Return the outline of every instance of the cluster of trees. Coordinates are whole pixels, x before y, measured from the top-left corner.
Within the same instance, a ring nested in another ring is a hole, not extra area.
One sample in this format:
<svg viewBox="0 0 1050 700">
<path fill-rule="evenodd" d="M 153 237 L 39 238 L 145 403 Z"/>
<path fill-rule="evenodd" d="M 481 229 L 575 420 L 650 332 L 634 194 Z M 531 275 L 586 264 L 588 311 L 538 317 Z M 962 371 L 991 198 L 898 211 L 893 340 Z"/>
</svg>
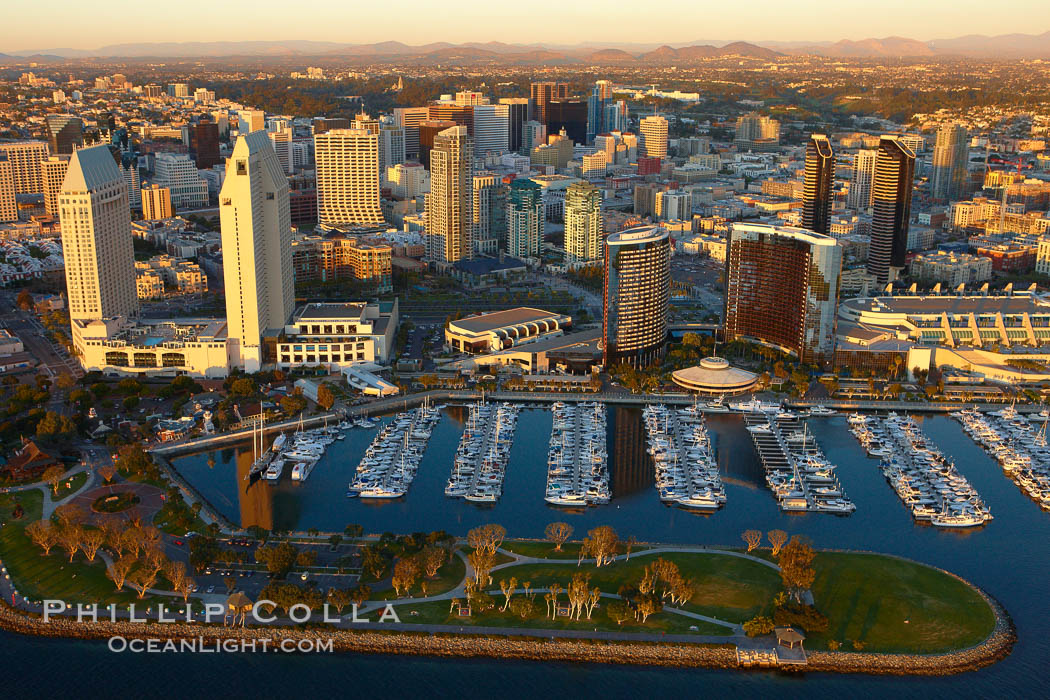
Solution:
<svg viewBox="0 0 1050 700">
<path fill-rule="evenodd" d="M 282 542 L 272 545 L 262 545 L 255 549 L 255 558 L 256 562 L 264 565 L 269 573 L 278 579 L 282 579 L 295 567 L 310 567 L 316 562 L 316 552 L 312 550 L 300 550 L 288 542 Z"/>
<path fill-rule="evenodd" d="M 408 535 L 398 536 L 384 532 L 379 541 L 361 547 L 361 564 L 364 574 L 377 581 L 383 578 L 387 571 L 393 567 L 393 575 L 398 578 L 397 590 L 409 590 L 421 576 L 433 578 L 455 550 L 456 539 L 442 530 L 428 533 L 415 533 Z M 348 536 L 359 537 L 361 533 L 361 526 L 349 525 L 345 531 Z M 437 563 L 439 556 L 437 548 L 443 551 L 441 563 Z"/>
<path fill-rule="evenodd" d="M 154 588 L 163 574 L 173 591 L 178 592 L 186 601 L 196 583 L 188 576 L 185 563 L 169 561 L 163 551 L 161 533 L 154 527 L 142 524 L 133 512 L 128 520 L 114 515 L 100 518 L 95 526 L 88 525 L 89 513 L 75 503 L 57 507 L 53 519 L 37 521 L 26 527 L 26 535 L 48 556 L 56 545 L 67 553 L 69 562 L 73 562 L 78 553 L 82 553 L 89 564 L 93 563 L 103 547 L 112 552 L 112 562 L 107 564 L 107 576 L 120 592 L 128 584 L 137 591 L 139 598 L 144 598 L 149 589 Z"/>
<path fill-rule="evenodd" d="M 273 601 L 274 607 L 283 611 L 286 616 L 294 605 L 305 605 L 312 610 L 320 610 L 326 603 L 340 615 L 352 604 L 360 606 L 371 597 L 371 588 L 365 583 L 352 588 L 331 588 L 324 593 L 316 588 L 312 583 L 302 586 L 289 582 L 275 581 L 270 582 L 262 589 L 259 599 Z M 270 614 L 274 608 L 265 611 Z"/>
<path fill-rule="evenodd" d="M 777 529 L 769 531 L 767 535 L 772 555 L 777 556 L 788 541 L 788 535 L 785 531 Z M 747 544 L 747 552 L 751 552 L 761 546 L 763 534 L 760 530 L 749 529 L 742 533 L 742 538 Z"/>
<path fill-rule="evenodd" d="M 144 477 L 151 480 L 159 480 L 161 475 L 159 469 L 150 456 L 145 450 L 141 443 L 133 443 L 119 447 L 114 463 L 120 472 L 126 476 L 132 477 L 137 476 Z"/>
<path fill-rule="evenodd" d="M 643 369 L 639 369 L 625 363 L 609 368 L 609 375 L 633 393 L 650 393 L 659 389 L 665 381 L 664 373 L 660 365 L 655 364 Z"/>
<path fill-rule="evenodd" d="M 694 333 L 685 333 L 680 343 L 671 346 L 664 360 L 664 366 L 671 370 L 676 370 L 694 366 L 703 358 L 714 354 L 715 339 L 711 336 L 704 336 Z"/>
<path fill-rule="evenodd" d="M 568 271 L 565 276 L 573 283 L 583 288 L 596 293 L 601 292 L 604 282 L 604 267 L 596 265 L 594 266 L 587 266 Z"/>
<path fill-rule="evenodd" d="M 466 379 L 460 375 L 441 375 L 428 374 L 417 377 L 415 381 L 427 390 L 437 387 L 456 389 L 461 389 L 466 387 Z"/>
</svg>

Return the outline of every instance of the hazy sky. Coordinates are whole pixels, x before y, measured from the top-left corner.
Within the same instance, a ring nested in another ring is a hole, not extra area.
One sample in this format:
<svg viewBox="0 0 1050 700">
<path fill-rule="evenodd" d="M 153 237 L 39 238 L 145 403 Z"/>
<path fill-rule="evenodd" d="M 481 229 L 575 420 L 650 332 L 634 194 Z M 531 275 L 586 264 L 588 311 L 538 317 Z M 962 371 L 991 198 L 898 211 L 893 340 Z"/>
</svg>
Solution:
<svg viewBox="0 0 1050 700">
<path fill-rule="evenodd" d="M 409 43 L 485 41 L 562 43 L 597 42 L 681 43 L 696 40 L 829 40 L 900 36 L 924 40 L 972 34 L 1039 33 L 1050 29 L 1049 0 L 1002 0 L 990 6 L 985 0 L 775 0 L 664 0 L 625 3 L 608 0 L 569 0 L 565 2 L 518 0 L 400 0 L 392 3 L 369 0 L 312 0 L 300 3 L 274 0 L 251 0 L 156 2 L 113 0 L 102 4 L 73 0 L 53 0 L 44 3 L 13 0 L 0 12 L 0 51 L 67 47 L 89 49 L 117 43 L 305 39 L 359 43 L 393 40 Z"/>
</svg>

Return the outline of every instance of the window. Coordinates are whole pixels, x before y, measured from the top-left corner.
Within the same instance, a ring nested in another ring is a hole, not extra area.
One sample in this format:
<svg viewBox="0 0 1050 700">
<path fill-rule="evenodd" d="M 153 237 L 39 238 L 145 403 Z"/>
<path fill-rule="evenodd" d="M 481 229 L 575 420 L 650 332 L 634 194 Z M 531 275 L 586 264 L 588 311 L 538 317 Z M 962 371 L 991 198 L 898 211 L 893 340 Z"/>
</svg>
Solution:
<svg viewBox="0 0 1050 700">
<path fill-rule="evenodd" d="M 274 193 L 272 192 L 267 192 L 265 195 L 265 199 L 268 200 L 274 200 Z"/>
<path fill-rule="evenodd" d="M 247 163 L 243 160 L 239 160 L 236 164 L 236 171 L 237 175 L 247 175 Z"/>
</svg>

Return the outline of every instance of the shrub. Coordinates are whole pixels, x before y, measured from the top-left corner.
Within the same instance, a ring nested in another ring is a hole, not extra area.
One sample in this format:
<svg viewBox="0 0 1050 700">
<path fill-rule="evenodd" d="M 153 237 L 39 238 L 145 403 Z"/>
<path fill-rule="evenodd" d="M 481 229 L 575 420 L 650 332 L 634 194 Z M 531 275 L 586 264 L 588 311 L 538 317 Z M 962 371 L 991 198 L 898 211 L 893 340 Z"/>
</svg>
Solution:
<svg viewBox="0 0 1050 700">
<path fill-rule="evenodd" d="M 819 633 L 828 630 L 828 619 L 812 606 L 804 605 L 802 606 L 785 606 L 777 608 L 774 613 L 774 623 L 779 626 L 795 626 L 799 627 L 808 633 Z"/>
<path fill-rule="evenodd" d="M 774 624 L 772 620 L 764 616 L 757 616 L 743 623 L 742 627 L 749 637 L 753 637 L 771 633 L 774 628 Z"/>
</svg>

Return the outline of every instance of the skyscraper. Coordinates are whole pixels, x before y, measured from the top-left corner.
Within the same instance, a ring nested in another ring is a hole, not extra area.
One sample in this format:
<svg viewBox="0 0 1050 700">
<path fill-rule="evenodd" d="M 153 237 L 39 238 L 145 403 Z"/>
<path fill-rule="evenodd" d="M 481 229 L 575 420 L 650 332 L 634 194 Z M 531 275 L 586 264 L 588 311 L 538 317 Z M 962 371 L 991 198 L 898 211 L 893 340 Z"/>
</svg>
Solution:
<svg viewBox="0 0 1050 700">
<path fill-rule="evenodd" d="M 605 367 L 626 363 L 636 367 L 644 367 L 658 360 L 663 354 L 667 336 L 667 320 L 670 286 L 670 242 L 667 230 L 658 226 L 640 226 L 607 235 L 604 246 L 605 270 L 603 292 L 603 330 L 602 343 Z"/>
<path fill-rule="evenodd" d="M 866 210 L 871 206 L 872 183 L 874 178 L 877 150 L 860 150 L 854 155 L 853 164 L 853 170 L 847 200 L 847 206 L 853 209 Z"/>
<path fill-rule="evenodd" d="M 539 256 L 545 222 L 543 192 L 539 184 L 528 179 L 520 178 L 511 182 L 507 213 L 507 251 L 509 255 L 522 259 Z"/>
<path fill-rule="evenodd" d="M 126 183 L 107 146 L 102 145 L 77 150 L 72 154 L 59 195 L 60 218 L 70 320 L 95 320 L 135 316 L 138 311 L 130 212 Z"/>
<path fill-rule="evenodd" d="M 0 152 L 0 222 L 12 222 L 18 220 L 18 212 L 14 179 L 12 166 L 7 157 L 6 153 Z"/>
<path fill-rule="evenodd" d="M 428 107 L 395 108 L 393 112 L 396 123 L 404 129 L 405 135 L 405 143 L 406 159 L 419 159 L 425 165 L 429 165 L 421 160 L 419 124 L 429 118 Z"/>
<path fill-rule="evenodd" d="M 251 372 L 258 371 L 270 358 L 267 339 L 278 337 L 293 312 L 294 296 L 288 180 L 282 169 L 266 133 L 259 131 L 239 137 L 227 163 L 225 180 L 220 193 L 220 217 L 227 316 L 227 330 L 230 365 Z"/>
<path fill-rule="evenodd" d="M 831 199 L 831 192 L 835 171 L 834 158 L 830 142 L 825 134 L 812 134 L 806 149 L 802 228 L 818 233 L 827 234 L 829 230 L 832 204 Z"/>
<path fill-rule="evenodd" d="M 436 136 L 433 149 L 430 154 L 431 172 L 431 190 L 425 197 L 427 257 L 434 261 L 452 263 L 472 257 L 473 183 L 473 142 L 465 126 L 455 126 L 444 130 Z"/>
<path fill-rule="evenodd" d="M 530 155 L 533 149 L 545 143 L 547 134 L 545 125 L 536 120 L 528 120 L 522 126 L 522 140 L 519 152 L 526 155 Z"/>
<path fill-rule="evenodd" d="M 574 143 L 583 144 L 587 142 L 587 103 L 580 100 L 557 99 L 549 101 L 546 106 L 546 119 L 545 124 L 548 134 L 555 134 L 564 129 L 567 135 Z"/>
<path fill-rule="evenodd" d="M 200 175 L 189 154 L 161 153 L 155 158 L 154 182 L 170 190 L 172 205 L 177 209 L 199 209 L 207 206 L 209 201 L 209 191 L 207 182 Z"/>
<path fill-rule="evenodd" d="M 531 84 L 531 97 L 533 108 L 531 119 L 538 121 L 543 124 L 547 124 L 547 105 L 551 100 L 568 98 L 568 86 L 565 84 L 560 84 L 556 82 L 539 82 Z"/>
<path fill-rule="evenodd" d="M 508 150 L 515 152 L 521 152 L 522 146 L 522 131 L 524 123 L 529 119 L 530 101 L 526 98 L 501 98 L 499 103 L 508 107 Z"/>
<path fill-rule="evenodd" d="M 967 174 L 969 136 L 967 130 L 961 124 L 948 124 L 938 128 L 933 156 L 931 177 L 933 198 L 940 201 L 957 200 L 962 196 Z"/>
<path fill-rule="evenodd" d="M 473 106 L 473 134 L 476 155 L 481 156 L 486 154 L 503 153 L 508 150 L 510 133 L 509 118 L 510 107 L 506 105 L 481 104 Z"/>
<path fill-rule="evenodd" d="M 639 155 L 643 156 L 663 159 L 667 157 L 668 145 L 668 121 L 662 116 L 651 116 L 641 119 L 639 129 Z"/>
<path fill-rule="evenodd" d="M 727 248 L 724 329 L 726 342 L 743 337 L 793 353 L 804 362 L 819 362 L 830 360 L 833 351 L 838 290 L 843 250 L 832 237 L 798 228 L 759 224 L 738 224 L 733 224 Z"/>
<path fill-rule="evenodd" d="M 507 189 L 498 175 L 484 172 L 475 175 L 473 179 L 473 251 L 475 255 L 495 256 L 506 244 L 507 230 Z"/>
<path fill-rule="evenodd" d="M 587 143 L 590 144 L 597 135 L 619 127 L 607 125 L 608 107 L 613 95 L 611 80 L 600 80 L 595 83 L 587 102 L 588 107 L 587 116 Z"/>
<path fill-rule="evenodd" d="M 81 119 L 72 115 L 58 114 L 53 114 L 46 117 L 46 123 L 50 150 L 51 154 L 71 154 L 76 146 L 78 148 L 84 145 L 83 136 L 83 124 Z"/>
<path fill-rule="evenodd" d="M 321 226 L 326 229 L 349 229 L 382 225 L 384 221 L 380 205 L 379 176 L 379 135 L 365 128 L 331 130 L 314 136 L 315 148 L 318 214 Z"/>
<path fill-rule="evenodd" d="M 601 205 L 601 191 L 589 183 L 579 182 L 570 185 L 566 191 L 564 215 L 564 243 L 567 263 L 591 263 L 602 259 L 602 239 L 603 223 Z"/>
<path fill-rule="evenodd" d="M 6 154 L 8 161 L 11 165 L 16 193 L 21 194 L 35 194 L 43 191 L 41 167 L 41 162 L 48 158 L 48 144 L 42 141 L 0 141 L 0 151 Z"/>
<path fill-rule="evenodd" d="M 197 169 L 209 169 L 222 162 L 219 150 L 219 141 L 218 124 L 210 121 L 202 121 L 190 126 L 190 148 L 195 158 Z"/>
<path fill-rule="evenodd" d="M 406 159 L 405 129 L 389 117 L 381 117 L 378 134 L 379 160 L 379 173 L 384 176 L 388 168 L 404 163 Z"/>
<path fill-rule="evenodd" d="M 60 217 L 59 197 L 66 172 L 69 166 L 70 156 L 50 156 L 40 162 L 45 208 L 48 214 L 56 219 Z M 129 186 L 129 203 L 133 197 Z"/>
<path fill-rule="evenodd" d="M 734 141 L 738 148 L 757 151 L 773 150 L 779 144 L 780 132 L 780 123 L 768 117 L 752 112 L 738 117 Z"/>
<path fill-rule="evenodd" d="M 915 161 L 915 154 L 899 137 L 892 135 L 881 137 L 875 165 L 875 172 L 872 188 L 873 214 L 867 270 L 874 275 L 878 284 L 883 285 L 895 278 L 897 273 L 905 264 Z"/>
<path fill-rule="evenodd" d="M 141 198 L 142 216 L 144 220 L 159 220 L 172 217 L 173 213 L 170 191 L 167 187 L 153 186 L 141 189 Z"/>
<path fill-rule="evenodd" d="M 457 125 L 456 123 L 450 120 L 428 120 L 421 121 L 418 127 L 419 155 L 420 161 L 426 168 L 430 169 L 430 154 L 438 135 L 442 132 Z"/>
</svg>

